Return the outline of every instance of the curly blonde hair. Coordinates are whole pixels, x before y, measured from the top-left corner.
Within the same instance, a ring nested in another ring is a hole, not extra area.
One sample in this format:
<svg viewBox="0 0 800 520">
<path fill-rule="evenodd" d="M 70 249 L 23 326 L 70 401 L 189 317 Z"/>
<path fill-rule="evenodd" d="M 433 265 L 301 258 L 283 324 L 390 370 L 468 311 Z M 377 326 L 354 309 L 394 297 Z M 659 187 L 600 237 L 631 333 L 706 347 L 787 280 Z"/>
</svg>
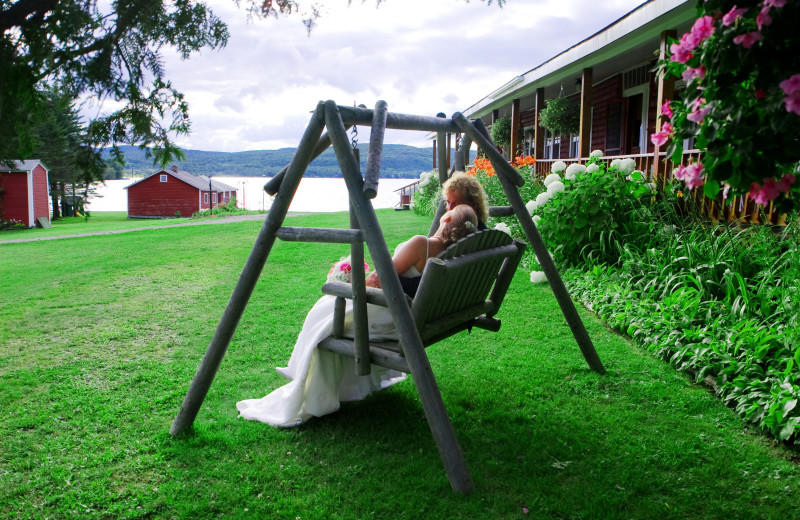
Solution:
<svg viewBox="0 0 800 520">
<path fill-rule="evenodd" d="M 442 239 L 446 247 L 456 242 L 462 238 L 477 230 L 477 216 L 475 210 L 466 204 L 461 204 L 449 211 L 450 219 L 446 224 L 442 233 Z"/>
<path fill-rule="evenodd" d="M 450 177 L 442 186 L 442 194 L 446 197 L 448 193 L 452 193 L 459 194 L 464 202 L 474 210 L 478 220 L 485 223 L 489 215 L 487 197 L 482 186 L 475 177 L 470 176 L 463 172 L 455 172 Z"/>
</svg>

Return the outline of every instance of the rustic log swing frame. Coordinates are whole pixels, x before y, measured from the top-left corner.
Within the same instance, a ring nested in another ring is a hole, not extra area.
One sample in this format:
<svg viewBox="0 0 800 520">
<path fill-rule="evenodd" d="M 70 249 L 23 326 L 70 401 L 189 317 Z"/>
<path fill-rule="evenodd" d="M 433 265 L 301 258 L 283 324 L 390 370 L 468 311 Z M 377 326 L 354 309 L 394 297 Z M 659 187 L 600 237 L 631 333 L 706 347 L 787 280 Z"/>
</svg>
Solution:
<svg viewBox="0 0 800 520">
<path fill-rule="evenodd" d="M 318 103 L 290 164 L 263 187 L 275 198 L 213 337 L 170 430 L 171 435 L 179 435 L 190 430 L 224 356 L 276 238 L 283 240 L 350 244 L 352 261 L 356 266 L 363 262 L 365 241 L 376 269 L 380 273 L 394 272 L 392 259 L 370 200 L 376 196 L 385 128 L 437 132 L 439 142 L 445 142 L 446 133 L 465 134 L 455 155 L 454 170 L 464 170 L 473 141 L 491 162 L 511 205 L 491 208 L 490 215 L 516 215 L 545 273 L 568 324 L 588 365 L 594 370 L 603 372 L 604 368 L 576 309 L 517 189 L 524 181 L 517 171 L 498 152 L 481 120 L 470 122 L 459 112 L 451 118 L 416 116 L 389 112 L 385 101 L 378 101 L 373 110 L 357 107 L 337 106 L 333 100 Z M 397 277 L 384 277 L 382 281 L 383 297 L 393 316 L 404 354 L 451 486 L 455 491 L 468 494 L 474 485 L 439 391 L 408 301 Z M 282 226 L 290 204 L 308 165 L 331 145 L 334 149 L 349 193 L 351 229 L 291 228 Z M 369 373 L 369 341 L 366 324 L 366 293 L 363 270 L 354 269 L 352 288 L 356 371 L 360 374 Z M 369 150 L 364 177 L 346 134 L 348 128 L 354 125 L 371 127 Z M 447 150 L 438 147 L 439 179 L 442 183 L 448 179 Z M 445 209 L 443 201 L 439 206 L 429 234 L 433 233 Z"/>
</svg>

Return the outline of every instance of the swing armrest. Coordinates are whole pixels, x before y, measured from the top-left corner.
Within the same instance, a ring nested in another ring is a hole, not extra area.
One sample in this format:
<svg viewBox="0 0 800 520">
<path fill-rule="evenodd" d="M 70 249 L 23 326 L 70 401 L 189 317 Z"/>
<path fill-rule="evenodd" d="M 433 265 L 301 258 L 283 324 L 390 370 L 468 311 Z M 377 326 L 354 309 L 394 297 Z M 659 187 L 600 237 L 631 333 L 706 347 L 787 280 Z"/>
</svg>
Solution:
<svg viewBox="0 0 800 520">
<path fill-rule="evenodd" d="M 326 282 L 321 289 L 324 294 L 350 299 L 353 300 L 353 292 L 351 284 L 340 282 Z M 372 287 L 366 287 L 366 299 L 367 303 L 384 307 L 388 307 L 385 294 L 383 290 Z M 412 299 L 406 295 L 409 305 Z"/>
</svg>

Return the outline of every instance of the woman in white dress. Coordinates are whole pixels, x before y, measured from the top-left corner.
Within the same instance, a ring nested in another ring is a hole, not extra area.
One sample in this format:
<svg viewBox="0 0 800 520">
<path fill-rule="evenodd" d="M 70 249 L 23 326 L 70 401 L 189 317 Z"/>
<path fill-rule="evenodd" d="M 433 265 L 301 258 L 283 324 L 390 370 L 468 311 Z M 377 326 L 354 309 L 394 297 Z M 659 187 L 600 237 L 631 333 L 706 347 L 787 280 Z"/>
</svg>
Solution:
<svg viewBox="0 0 800 520">
<path fill-rule="evenodd" d="M 325 294 L 309 311 L 286 368 L 277 368 L 278 373 L 291 381 L 262 398 L 241 401 L 236 404 L 242 418 L 260 421 L 278 427 L 294 427 L 312 418 L 338 411 L 341 401 L 361 400 L 374 391 L 380 390 L 405 379 L 407 374 L 372 365 L 370 376 L 356 376 L 352 358 L 317 349 L 317 344 L 332 333 L 333 312 L 335 297 Z M 418 235 L 397 246 L 392 260 L 396 273 L 406 277 L 420 276 L 429 257 L 434 257 L 474 229 L 478 220 L 473 209 L 466 205 L 460 205 L 445 213 L 435 234 L 429 238 L 423 235 Z M 390 312 L 384 307 L 368 305 L 368 319 L 370 339 L 398 339 Z M 352 302 L 347 300 L 345 319 L 345 335 L 352 334 Z M 367 285 L 380 288 L 380 279 L 376 271 L 367 278 Z"/>
</svg>

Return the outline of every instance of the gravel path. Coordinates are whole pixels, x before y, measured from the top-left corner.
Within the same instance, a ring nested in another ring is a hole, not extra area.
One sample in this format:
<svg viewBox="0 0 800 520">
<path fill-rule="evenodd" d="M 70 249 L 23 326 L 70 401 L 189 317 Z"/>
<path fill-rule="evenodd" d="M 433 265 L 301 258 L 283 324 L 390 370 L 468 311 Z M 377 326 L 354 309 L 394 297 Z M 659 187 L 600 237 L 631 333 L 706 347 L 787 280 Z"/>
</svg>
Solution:
<svg viewBox="0 0 800 520">
<path fill-rule="evenodd" d="M 125 233 L 135 231 L 158 229 L 172 227 L 177 227 L 201 225 L 224 224 L 235 222 L 254 220 L 265 220 L 267 213 L 262 214 L 255 214 L 239 215 L 221 218 L 200 221 L 160 226 L 152 226 L 126 229 L 84 233 L 53 236 L 28 238 L 8 240 L 0 240 L 0 244 L 30 242 L 89 236 L 94 236 Z"/>
</svg>

